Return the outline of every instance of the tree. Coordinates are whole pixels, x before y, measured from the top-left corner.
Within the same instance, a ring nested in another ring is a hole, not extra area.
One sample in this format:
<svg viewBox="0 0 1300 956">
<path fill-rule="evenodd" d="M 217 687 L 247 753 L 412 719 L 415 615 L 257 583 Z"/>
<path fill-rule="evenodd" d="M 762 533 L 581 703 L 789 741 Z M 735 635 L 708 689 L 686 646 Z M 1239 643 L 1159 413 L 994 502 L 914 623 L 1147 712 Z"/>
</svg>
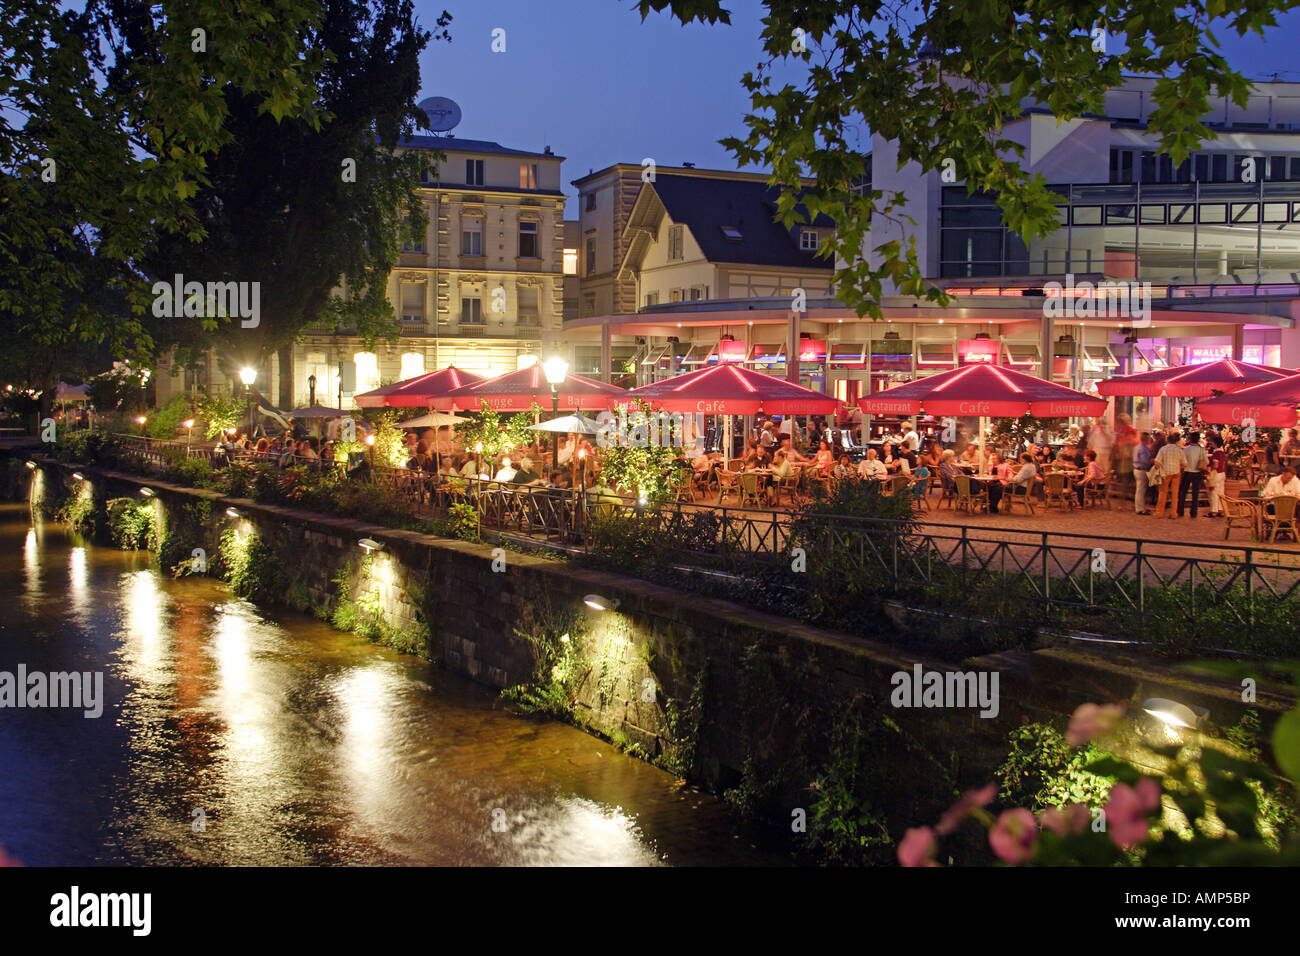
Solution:
<svg viewBox="0 0 1300 956">
<path fill-rule="evenodd" d="M 201 282 L 259 282 L 258 325 L 247 328 L 240 318 L 205 316 L 201 324 L 187 323 L 158 330 L 160 346 L 181 346 L 181 359 L 216 342 L 230 365 L 260 365 L 264 358 L 278 351 L 282 370 L 291 367 L 292 344 L 303 328 L 313 325 L 353 328 L 368 346 L 381 337 L 396 339 L 400 326 L 387 295 L 387 281 L 404 241 L 423 239 L 427 221 L 415 190 L 430 152 L 395 154 L 398 144 L 428 122 L 414 104 L 420 87 L 419 56 L 433 35 L 416 25 L 411 0 L 322 0 L 319 19 L 304 26 L 295 43 L 324 61 L 315 81 L 314 111 L 302 116 L 271 117 L 236 83 L 223 91 L 225 144 L 208 162 L 208 182 L 196 194 L 193 205 L 204 239 L 192 243 L 184 229 L 168 230 L 141 263 L 148 276 L 168 283 L 176 273 Z M 127 43 L 120 54 L 128 62 L 151 56 L 150 45 Z M 278 402 L 286 408 L 293 402 L 293 376 L 283 374 Z M 444 12 L 436 23 L 443 39 L 450 17 Z"/>
<path fill-rule="evenodd" d="M 1265 0 L 1231 9 L 1223 0 L 1110 0 L 948 4 L 925 0 L 917 5 L 839 0 L 767 0 L 762 38 L 766 59 L 742 78 L 755 110 L 745 118 L 749 134 L 720 141 L 744 164 L 767 165 L 782 191 L 777 212 L 787 227 L 823 212 L 837 221 L 837 232 L 818 250 L 825 258 L 843 262 L 834 275 L 839 299 L 862 314 L 879 318 L 883 282 L 891 279 L 901 292 L 947 304 L 949 297 L 925 282 L 914 244 L 891 241 L 876 247 L 877 264 L 862 255 L 872 215 L 900 219 L 904 195 L 857 188 L 863 176 L 866 128 L 898 144 L 898 159 L 933 171 L 949 160 L 969 190 L 993 193 L 1007 225 L 1027 239 L 1046 237 L 1056 226 L 1055 201 L 1042 176 L 1029 177 L 1019 162 L 1023 149 L 1003 134 L 1005 123 L 1021 115 L 1025 97 L 1043 103 L 1062 121 L 1103 110 L 1104 94 L 1128 73 L 1155 76 L 1149 127 L 1176 164 L 1212 133 L 1203 123 L 1212 91 L 1244 106 L 1250 83 L 1219 52 L 1212 28 L 1225 28 L 1242 35 L 1277 25 L 1273 12 L 1300 6 L 1300 0 Z M 731 23 L 721 0 L 638 0 L 642 17 L 666 9 L 683 22 Z M 776 83 L 773 70 L 794 65 L 804 74 L 799 82 Z M 815 176 L 817 187 L 802 191 L 800 176 Z"/>
<path fill-rule="evenodd" d="M 0 333 L 7 345 L 3 369 L 41 392 L 46 410 L 61 370 L 74 370 L 106 351 L 115 358 L 146 357 L 153 344 L 141 319 L 149 294 L 134 266 L 160 227 L 201 237 L 188 202 L 205 179 L 205 159 L 224 143 L 222 90 L 235 80 L 260 109 L 275 116 L 311 116 L 310 81 L 321 55 L 300 49 L 291 41 L 316 10 L 313 0 L 273 0 L 253 12 L 216 0 L 164 0 L 147 9 L 153 57 L 126 65 L 112 54 L 122 33 L 143 30 L 142 21 L 131 21 L 113 0 L 88 0 L 83 9 L 67 9 L 52 0 L 0 0 L 0 212 Z"/>
</svg>

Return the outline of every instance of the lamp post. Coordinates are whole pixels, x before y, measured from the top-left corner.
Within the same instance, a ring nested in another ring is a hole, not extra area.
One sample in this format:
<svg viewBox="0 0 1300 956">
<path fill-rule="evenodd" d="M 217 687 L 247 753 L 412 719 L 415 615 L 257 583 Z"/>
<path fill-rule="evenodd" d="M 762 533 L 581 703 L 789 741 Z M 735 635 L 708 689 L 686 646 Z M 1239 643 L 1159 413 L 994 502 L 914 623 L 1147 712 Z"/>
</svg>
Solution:
<svg viewBox="0 0 1300 956">
<path fill-rule="evenodd" d="M 567 361 L 560 357 L 552 357 L 543 364 L 543 372 L 547 381 L 551 387 L 553 410 L 553 415 L 558 416 L 558 386 L 564 382 L 569 367 Z M 553 470 L 558 470 L 558 433 L 552 433 Z"/>
<path fill-rule="evenodd" d="M 309 394 L 309 399 L 308 406 L 315 406 L 315 390 L 317 381 L 316 376 L 313 374 L 308 376 Z"/>
<path fill-rule="evenodd" d="M 248 402 L 248 415 L 249 421 L 248 432 L 248 436 L 250 440 L 252 439 L 254 423 L 253 412 L 253 401 L 251 397 L 251 388 L 256 379 L 257 371 L 250 366 L 246 366 L 239 372 L 240 378 L 246 389 L 246 398 Z"/>
<path fill-rule="evenodd" d="M 187 430 L 187 458 L 189 453 L 192 439 L 192 430 L 195 420 L 191 418 L 186 420 L 181 423 Z"/>
</svg>

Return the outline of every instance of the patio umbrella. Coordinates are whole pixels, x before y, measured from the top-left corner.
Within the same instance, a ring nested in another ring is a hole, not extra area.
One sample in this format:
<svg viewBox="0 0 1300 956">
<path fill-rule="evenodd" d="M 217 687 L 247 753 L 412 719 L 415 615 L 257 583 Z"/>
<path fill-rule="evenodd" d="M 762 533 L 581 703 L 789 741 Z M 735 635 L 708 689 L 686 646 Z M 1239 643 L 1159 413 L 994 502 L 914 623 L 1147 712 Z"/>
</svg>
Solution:
<svg viewBox="0 0 1300 956">
<path fill-rule="evenodd" d="M 287 417 L 291 419 L 297 418 L 308 419 L 326 419 L 340 417 L 346 417 L 347 412 L 341 409 L 333 408 L 317 405 L 296 409 L 287 413 Z"/>
<path fill-rule="evenodd" d="M 1213 362 L 1161 369 L 1111 378 L 1097 383 L 1098 393 L 1108 396 L 1157 396 L 1162 394 L 1174 397 L 1209 398 L 1217 392 L 1231 392 L 1294 375 L 1294 371 L 1270 366 L 1242 362 L 1230 359 L 1222 359 Z"/>
<path fill-rule="evenodd" d="M 458 388 L 433 401 L 433 406 L 442 410 L 478 411 L 482 402 L 498 412 L 520 412 L 530 410 L 534 403 L 546 408 L 552 404 L 551 386 L 547 383 L 541 365 L 534 365 Z M 574 374 L 568 374 L 558 388 L 558 407 L 568 410 L 606 410 L 626 401 L 629 393 L 621 388 Z"/>
<path fill-rule="evenodd" d="M 529 430 L 534 430 L 558 433 L 569 433 L 587 435 L 597 435 L 601 427 L 597 422 L 579 415 L 567 415 L 529 426 Z"/>
<path fill-rule="evenodd" d="M 725 429 L 728 458 L 731 452 L 731 416 L 764 413 L 781 415 L 832 414 L 839 406 L 841 401 L 823 393 L 734 364 L 720 364 L 633 389 L 630 395 L 642 398 L 668 412 L 726 415 Z"/>
<path fill-rule="evenodd" d="M 470 419 L 459 417 L 455 415 L 443 412 L 433 411 L 421 416 L 399 423 L 399 427 L 406 429 L 425 428 L 440 428 L 459 424 L 468 423 Z"/>
<path fill-rule="evenodd" d="M 985 423 L 988 417 L 1019 418 L 1027 414 L 1042 418 L 1052 418 L 1102 415 L 1108 406 L 1106 400 L 1089 396 L 1081 392 L 1011 369 L 984 363 L 968 365 L 884 390 L 860 399 L 858 403 L 865 413 L 881 415 L 979 416 L 980 420 L 980 447 L 983 455 Z"/>
<path fill-rule="evenodd" d="M 356 395 L 354 401 L 360 407 L 408 407 L 427 408 L 435 398 L 440 398 L 454 389 L 483 380 L 482 376 L 449 366 L 443 369 L 427 373 Z"/>
<path fill-rule="evenodd" d="M 1238 390 L 1222 396 L 1198 402 L 1196 410 L 1199 417 L 1205 422 L 1239 425 L 1249 418 L 1256 426 L 1287 428 L 1297 426 L 1297 408 L 1300 404 L 1300 373 Z"/>
<path fill-rule="evenodd" d="M 60 403 L 79 402 L 89 401 L 89 388 L 84 385 L 70 385 L 63 382 L 59 382 L 56 389 L 55 401 Z"/>
</svg>

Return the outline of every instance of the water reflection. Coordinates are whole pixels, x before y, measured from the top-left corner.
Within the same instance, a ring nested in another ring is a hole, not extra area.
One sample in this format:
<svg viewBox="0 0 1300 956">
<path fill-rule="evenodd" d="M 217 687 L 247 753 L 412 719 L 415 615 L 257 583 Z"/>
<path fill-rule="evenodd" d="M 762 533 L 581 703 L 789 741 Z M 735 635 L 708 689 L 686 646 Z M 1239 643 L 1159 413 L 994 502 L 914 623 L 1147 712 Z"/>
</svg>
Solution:
<svg viewBox="0 0 1300 956">
<path fill-rule="evenodd" d="M 0 722 L 0 843 L 21 860 L 35 864 L 128 863 L 294 864 L 369 863 L 556 865 L 779 862 L 777 855 L 754 848 L 722 804 L 570 727 L 506 716 L 488 691 L 306 617 L 269 618 L 209 578 L 165 579 L 137 555 L 73 543 L 52 524 L 39 533 L 12 510 L 0 519 L 0 576 L 22 584 L 24 614 L 2 632 L 0 666 L 57 669 L 70 653 L 107 672 L 105 716 L 100 721 L 11 710 Z"/>
</svg>

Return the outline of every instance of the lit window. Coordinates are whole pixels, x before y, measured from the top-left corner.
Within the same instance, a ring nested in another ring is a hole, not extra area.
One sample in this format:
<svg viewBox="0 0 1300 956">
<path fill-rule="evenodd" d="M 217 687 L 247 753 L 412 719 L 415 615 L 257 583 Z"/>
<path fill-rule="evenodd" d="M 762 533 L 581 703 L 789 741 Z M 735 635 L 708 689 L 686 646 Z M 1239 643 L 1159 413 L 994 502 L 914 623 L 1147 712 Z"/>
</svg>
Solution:
<svg viewBox="0 0 1300 956">
<path fill-rule="evenodd" d="M 425 359 L 422 353 L 409 352 L 401 354 L 400 379 L 405 380 L 423 374 L 425 370 Z"/>
<path fill-rule="evenodd" d="M 354 360 L 356 371 L 356 386 L 358 392 L 368 391 L 379 387 L 380 381 L 377 354 L 370 352 L 359 352 L 354 354 Z"/>
<path fill-rule="evenodd" d="M 562 253 L 563 261 L 563 274 L 568 275 L 577 275 L 578 271 L 578 249 L 565 248 Z"/>
<path fill-rule="evenodd" d="M 538 173 L 538 164 L 534 163 L 523 163 L 520 167 L 520 189 L 537 189 Z"/>
<path fill-rule="evenodd" d="M 669 230 L 668 247 L 668 258 L 671 260 L 680 260 L 684 258 L 684 245 L 683 226 L 679 225 L 672 225 Z"/>
</svg>

